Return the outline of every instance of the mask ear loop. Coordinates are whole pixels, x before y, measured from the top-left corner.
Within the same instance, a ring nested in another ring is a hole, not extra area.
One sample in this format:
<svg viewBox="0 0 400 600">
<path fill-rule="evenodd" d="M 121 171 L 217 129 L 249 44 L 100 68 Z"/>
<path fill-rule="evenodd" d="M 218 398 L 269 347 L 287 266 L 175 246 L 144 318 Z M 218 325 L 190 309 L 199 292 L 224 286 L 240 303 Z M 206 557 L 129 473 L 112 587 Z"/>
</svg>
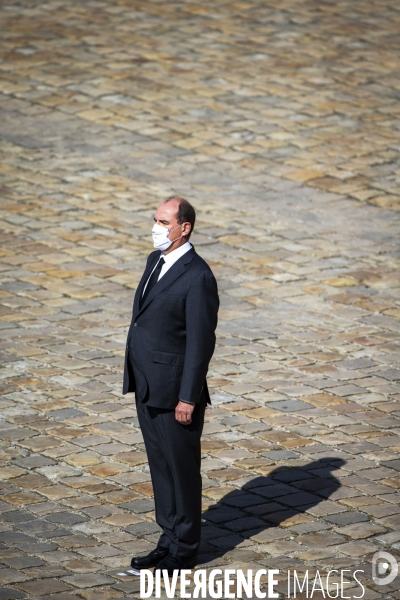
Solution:
<svg viewBox="0 0 400 600">
<path fill-rule="evenodd" d="M 168 235 L 174 230 L 179 227 L 181 226 L 179 225 L 174 228 L 170 229 L 168 229 Z"/>
<path fill-rule="evenodd" d="M 182 225 L 179 225 L 174 228 L 170 230 L 168 228 L 168 239 L 169 239 L 169 236 L 172 231 L 177 228 L 181 226 Z M 182 234 L 181 236 L 175 239 L 176 240 L 168 240 L 172 242 L 171 243 L 171 244 L 175 243 L 177 241 L 183 237 L 184 237 Z"/>
<path fill-rule="evenodd" d="M 183 235 L 179 237 L 172 241 L 170 239 L 172 245 L 174 243 L 183 237 Z"/>
</svg>

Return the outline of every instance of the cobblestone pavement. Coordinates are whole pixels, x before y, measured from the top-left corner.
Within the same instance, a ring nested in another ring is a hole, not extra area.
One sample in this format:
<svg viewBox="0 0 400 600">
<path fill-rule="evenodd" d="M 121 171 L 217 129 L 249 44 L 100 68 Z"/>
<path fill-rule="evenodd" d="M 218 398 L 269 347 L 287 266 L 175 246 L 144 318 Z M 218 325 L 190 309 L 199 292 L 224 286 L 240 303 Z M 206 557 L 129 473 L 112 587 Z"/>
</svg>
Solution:
<svg viewBox="0 0 400 600">
<path fill-rule="evenodd" d="M 365 599 L 400 598 L 399 580 L 382 587 L 371 580 L 371 559 L 379 548 L 398 556 L 400 548 L 400 418 L 398 378 L 400 189 L 399 142 L 399 7 L 396 0 L 336 0 L 143 1 L 129 0 L 64 1 L 4 0 L 1 7 L 0 101 L 2 225 L 1 276 L 3 371 L 1 468 L 0 599 L 108 600 L 139 597 L 139 579 L 125 574 L 131 554 L 147 552 L 157 539 L 150 479 L 132 397 L 121 397 L 122 362 L 133 294 L 150 249 L 153 210 L 164 197 L 176 192 L 193 201 L 200 213 L 193 244 L 211 265 L 218 279 L 222 299 L 217 349 L 209 371 L 214 403 L 208 412 L 204 438 L 204 530 L 200 568 L 280 569 L 278 590 L 285 599 L 288 568 L 325 576 L 328 569 L 364 569 Z M 351 578 L 344 595 L 361 595 Z"/>
</svg>

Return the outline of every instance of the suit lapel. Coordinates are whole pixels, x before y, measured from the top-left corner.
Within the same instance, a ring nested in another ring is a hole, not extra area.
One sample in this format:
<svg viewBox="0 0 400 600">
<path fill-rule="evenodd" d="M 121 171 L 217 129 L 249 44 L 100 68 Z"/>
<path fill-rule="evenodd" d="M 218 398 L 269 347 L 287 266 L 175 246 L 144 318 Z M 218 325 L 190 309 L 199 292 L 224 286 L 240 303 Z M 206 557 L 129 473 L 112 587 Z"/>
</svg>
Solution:
<svg viewBox="0 0 400 600">
<path fill-rule="evenodd" d="M 161 255 L 158 255 L 148 266 L 145 270 L 139 283 L 135 296 L 135 301 L 134 312 L 136 317 L 139 312 L 139 308 L 140 298 L 142 297 L 143 291 L 144 286 Z"/>
<path fill-rule="evenodd" d="M 172 266 L 162 278 L 157 283 L 152 289 L 148 295 L 143 305 L 137 313 L 137 316 L 143 311 L 156 296 L 175 281 L 180 275 L 186 271 L 186 264 L 190 263 L 194 255 L 194 249 L 193 247 L 179 259 Z M 142 282 L 141 283 L 141 289 L 143 289 Z M 155 264 L 153 263 L 153 269 Z"/>
</svg>

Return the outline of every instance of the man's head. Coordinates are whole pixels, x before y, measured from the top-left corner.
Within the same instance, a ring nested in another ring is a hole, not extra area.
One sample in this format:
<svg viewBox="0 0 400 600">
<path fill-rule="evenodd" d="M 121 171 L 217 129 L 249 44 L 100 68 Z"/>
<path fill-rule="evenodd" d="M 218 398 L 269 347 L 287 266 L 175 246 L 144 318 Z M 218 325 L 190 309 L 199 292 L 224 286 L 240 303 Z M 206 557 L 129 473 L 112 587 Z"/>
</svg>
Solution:
<svg viewBox="0 0 400 600">
<path fill-rule="evenodd" d="M 172 244 L 168 249 L 163 251 L 165 254 L 179 247 L 188 241 L 193 230 L 196 216 L 194 207 L 185 199 L 175 196 L 171 196 L 164 201 L 157 209 L 154 219 L 155 224 L 164 227 L 170 231 L 168 237 Z"/>
</svg>

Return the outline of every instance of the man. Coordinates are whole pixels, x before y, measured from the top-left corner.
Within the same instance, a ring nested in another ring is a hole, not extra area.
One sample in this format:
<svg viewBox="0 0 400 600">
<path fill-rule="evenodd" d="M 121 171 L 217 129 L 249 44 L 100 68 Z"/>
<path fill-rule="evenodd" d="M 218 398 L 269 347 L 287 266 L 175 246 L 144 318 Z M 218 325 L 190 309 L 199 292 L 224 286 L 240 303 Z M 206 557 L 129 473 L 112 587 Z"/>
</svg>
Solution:
<svg viewBox="0 0 400 600">
<path fill-rule="evenodd" d="M 205 406 L 210 400 L 206 380 L 208 365 L 214 351 L 219 300 L 216 281 L 209 266 L 195 251 L 189 241 L 195 222 L 195 210 L 188 201 L 177 197 L 170 197 L 157 208 L 152 232 L 155 251 L 149 255 L 144 273 L 135 294 L 132 319 L 127 341 L 123 393 L 135 392 L 138 416 L 147 452 L 154 493 L 156 520 L 162 531 L 157 547 L 146 556 L 132 557 L 131 566 L 137 569 L 154 567 L 172 574 L 175 569 L 193 568 L 200 544 L 201 510 L 200 439 L 203 427 Z"/>
</svg>

